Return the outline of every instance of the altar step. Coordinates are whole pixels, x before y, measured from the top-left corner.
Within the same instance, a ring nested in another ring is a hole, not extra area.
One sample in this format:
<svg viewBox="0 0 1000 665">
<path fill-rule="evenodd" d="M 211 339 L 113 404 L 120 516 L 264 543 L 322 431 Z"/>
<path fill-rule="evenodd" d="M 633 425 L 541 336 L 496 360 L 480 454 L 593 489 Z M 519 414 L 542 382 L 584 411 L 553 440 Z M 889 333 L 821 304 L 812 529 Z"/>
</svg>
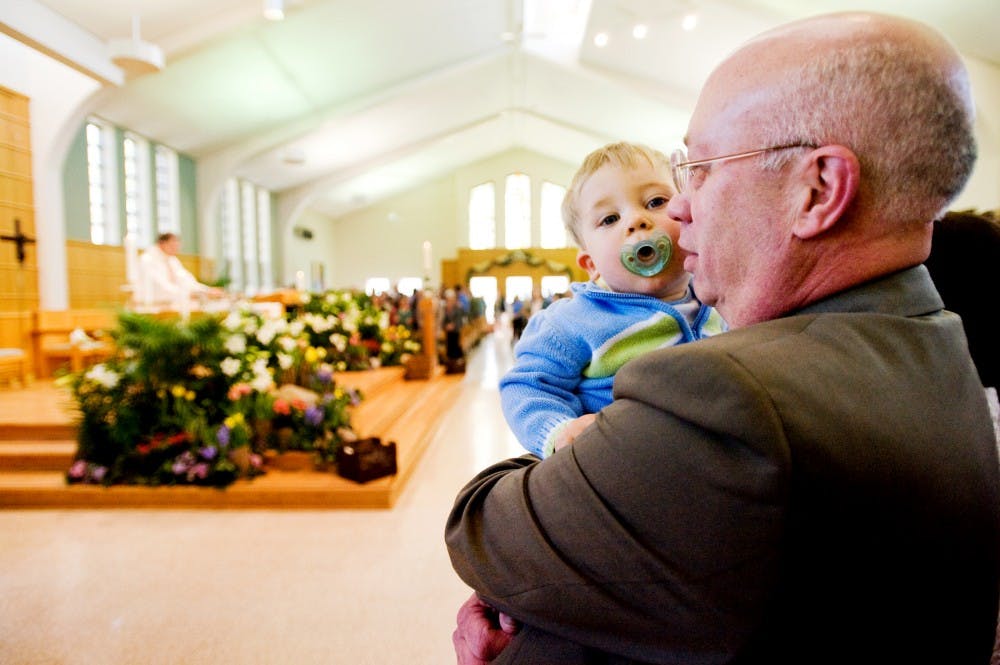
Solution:
<svg viewBox="0 0 1000 665">
<path fill-rule="evenodd" d="M 457 396 L 462 377 L 436 372 L 430 380 L 406 381 L 401 368 L 385 368 L 368 372 L 337 374 L 338 385 L 360 389 L 365 399 L 352 411 L 352 425 L 361 437 L 373 436 L 396 442 L 398 474 L 361 484 L 342 478 L 332 471 L 272 471 L 251 480 L 238 481 L 224 490 L 199 487 L 164 487 L 67 485 L 64 477 L 76 451 L 75 432 L 71 414 L 50 415 L 53 422 L 11 422 L 0 418 L 0 508 L 390 508 L 397 500 L 440 423 Z M 11 396 L 0 393 L 0 409 Z"/>
</svg>

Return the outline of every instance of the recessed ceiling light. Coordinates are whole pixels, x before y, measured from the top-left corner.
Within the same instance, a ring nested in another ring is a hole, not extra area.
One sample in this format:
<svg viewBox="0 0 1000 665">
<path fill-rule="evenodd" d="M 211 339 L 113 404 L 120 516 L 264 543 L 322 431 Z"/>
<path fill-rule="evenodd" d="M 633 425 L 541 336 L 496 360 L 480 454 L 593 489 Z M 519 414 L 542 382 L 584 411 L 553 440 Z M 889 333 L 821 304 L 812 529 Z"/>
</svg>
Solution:
<svg viewBox="0 0 1000 665">
<path fill-rule="evenodd" d="M 692 12 L 687 14 L 683 17 L 681 25 L 683 30 L 688 31 L 692 31 L 696 28 L 698 21 L 698 15 Z"/>
<path fill-rule="evenodd" d="M 598 47 L 603 48 L 608 44 L 609 40 L 607 33 L 601 32 L 594 35 L 594 44 Z"/>
<path fill-rule="evenodd" d="M 648 34 L 648 27 L 644 24 L 636 24 L 632 30 L 632 34 L 635 39 L 640 40 L 645 39 Z"/>
</svg>

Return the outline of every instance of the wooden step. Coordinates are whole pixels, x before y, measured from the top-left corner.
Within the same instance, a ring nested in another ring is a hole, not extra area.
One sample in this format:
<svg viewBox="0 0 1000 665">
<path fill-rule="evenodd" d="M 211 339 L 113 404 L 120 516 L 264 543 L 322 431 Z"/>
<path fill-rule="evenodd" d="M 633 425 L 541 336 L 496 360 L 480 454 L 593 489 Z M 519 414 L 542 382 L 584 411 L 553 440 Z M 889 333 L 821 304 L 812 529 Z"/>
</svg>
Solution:
<svg viewBox="0 0 1000 665">
<path fill-rule="evenodd" d="M 40 471 L 55 471 L 65 473 L 72 463 L 77 449 L 77 444 L 75 440 L 50 440 L 34 441 L 0 441 L 0 473 L 7 472 Z"/>
<path fill-rule="evenodd" d="M 368 390 L 362 405 L 367 404 L 372 415 L 360 418 L 360 423 L 375 422 L 386 429 L 376 430 L 360 429 L 359 434 L 396 442 L 398 474 L 360 484 L 341 477 L 331 470 L 295 472 L 273 470 L 255 479 L 238 481 L 224 490 L 189 486 L 167 487 L 68 485 L 65 480 L 65 468 L 47 471 L 27 469 L 0 473 L 0 508 L 159 508 L 240 509 L 391 508 L 404 490 L 413 470 L 432 439 L 442 418 L 447 414 L 461 387 L 461 375 L 439 375 L 427 381 L 404 381 L 401 373 L 386 372 L 379 375 L 366 375 L 360 382 L 366 386 L 352 386 L 347 378 L 337 378 L 339 385 Z M 44 446 L 52 446 L 52 453 L 69 442 L 36 441 L 34 452 L 26 448 L 24 454 L 43 456 Z M 8 440 L 0 448 L 10 448 L 12 452 L 28 442 Z"/>
</svg>

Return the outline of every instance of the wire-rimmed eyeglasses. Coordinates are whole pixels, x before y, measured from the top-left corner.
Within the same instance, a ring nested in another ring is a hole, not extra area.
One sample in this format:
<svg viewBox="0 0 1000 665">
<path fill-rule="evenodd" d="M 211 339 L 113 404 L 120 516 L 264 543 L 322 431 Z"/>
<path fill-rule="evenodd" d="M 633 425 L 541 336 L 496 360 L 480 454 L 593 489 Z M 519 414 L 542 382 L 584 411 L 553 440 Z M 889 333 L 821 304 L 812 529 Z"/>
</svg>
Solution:
<svg viewBox="0 0 1000 665">
<path fill-rule="evenodd" d="M 815 145 L 807 143 L 795 143 L 786 145 L 774 146 L 704 159 L 687 161 L 686 149 L 677 149 L 671 154 L 670 163 L 673 181 L 678 193 L 688 191 L 692 181 L 692 171 L 696 167 L 712 163 L 733 160 L 763 154 L 768 152 L 802 147 L 815 148 Z"/>
</svg>

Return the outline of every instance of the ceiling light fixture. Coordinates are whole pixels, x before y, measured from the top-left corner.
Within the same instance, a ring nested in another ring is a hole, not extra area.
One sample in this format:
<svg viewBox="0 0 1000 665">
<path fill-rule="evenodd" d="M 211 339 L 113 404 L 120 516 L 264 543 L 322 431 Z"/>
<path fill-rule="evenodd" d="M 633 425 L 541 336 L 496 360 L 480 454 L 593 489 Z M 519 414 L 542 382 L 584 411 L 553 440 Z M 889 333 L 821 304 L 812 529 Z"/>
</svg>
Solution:
<svg viewBox="0 0 1000 665">
<path fill-rule="evenodd" d="M 594 35 L 594 43 L 597 47 L 602 48 L 608 44 L 609 40 L 607 33 L 601 32 Z"/>
<path fill-rule="evenodd" d="M 131 38 L 109 40 L 107 48 L 110 59 L 114 64 L 122 69 L 128 78 L 155 72 L 163 68 L 165 60 L 162 50 L 154 44 L 146 42 L 141 39 L 139 14 L 135 14 L 132 18 L 132 34 Z"/>
<path fill-rule="evenodd" d="M 632 30 L 632 35 L 635 39 L 640 40 L 645 39 L 648 34 L 648 27 L 644 24 L 636 24 Z"/>
<path fill-rule="evenodd" d="M 284 0 L 264 0 L 264 5 L 263 14 L 266 19 L 272 21 L 279 21 L 284 19 Z"/>
<path fill-rule="evenodd" d="M 696 28 L 698 21 L 698 14 L 694 12 L 690 12 L 685 15 L 682 20 L 681 25 L 683 30 L 688 31 L 692 31 Z"/>
</svg>

